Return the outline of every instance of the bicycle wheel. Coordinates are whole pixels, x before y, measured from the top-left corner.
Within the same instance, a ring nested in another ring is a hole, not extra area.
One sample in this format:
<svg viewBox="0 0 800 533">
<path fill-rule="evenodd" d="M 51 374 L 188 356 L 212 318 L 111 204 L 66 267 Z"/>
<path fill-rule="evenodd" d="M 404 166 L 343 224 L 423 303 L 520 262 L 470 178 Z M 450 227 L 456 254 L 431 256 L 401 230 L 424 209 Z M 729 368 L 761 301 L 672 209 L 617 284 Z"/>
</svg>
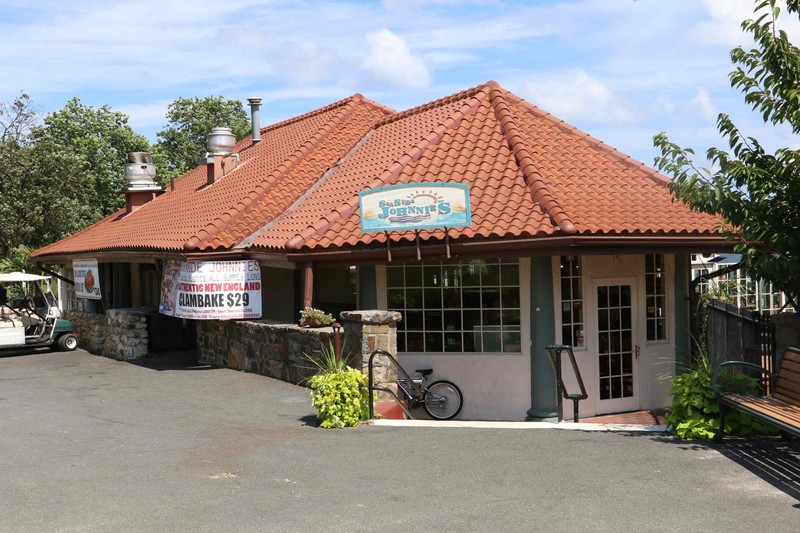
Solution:
<svg viewBox="0 0 800 533">
<path fill-rule="evenodd" d="M 432 418 L 440 420 L 448 420 L 457 416 L 461 409 L 463 404 L 463 399 L 461 391 L 454 383 L 444 380 L 433 382 L 425 391 L 423 407 L 427 414 Z"/>
</svg>

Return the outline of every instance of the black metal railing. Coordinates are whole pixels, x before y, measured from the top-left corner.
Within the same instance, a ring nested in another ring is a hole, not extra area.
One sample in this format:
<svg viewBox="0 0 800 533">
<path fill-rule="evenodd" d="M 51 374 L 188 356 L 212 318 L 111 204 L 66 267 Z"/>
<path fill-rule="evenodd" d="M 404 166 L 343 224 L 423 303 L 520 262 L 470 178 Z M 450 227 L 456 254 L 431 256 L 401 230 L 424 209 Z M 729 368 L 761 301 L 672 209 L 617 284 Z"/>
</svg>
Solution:
<svg viewBox="0 0 800 533">
<path fill-rule="evenodd" d="M 410 376 L 400 364 L 393 355 L 386 351 L 378 349 L 372 352 L 368 361 L 368 379 L 369 401 L 369 416 L 372 421 L 375 417 L 374 410 L 374 391 L 380 391 L 389 393 L 394 401 L 399 405 L 408 419 L 413 419 L 408 409 L 402 400 L 397 396 L 396 392 L 387 387 L 373 385 L 373 361 L 376 355 L 382 355 L 388 357 L 389 359 L 402 374 L 418 395 L 422 397 L 422 392 L 418 384 L 414 382 Z"/>
<path fill-rule="evenodd" d="M 563 418 L 562 413 L 562 398 L 573 401 L 573 421 L 577 423 L 579 420 L 579 401 L 587 399 L 588 397 L 571 345 L 549 345 L 544 349 L 556 374 L 557 386 L 561 393 L 558 397 L 558 418 L 560 422 Z M 561 355 L 565 350 L 569 357 L 573 371 L 577 380 L 580 391 L 579 394 L 568 392 L 562 378 L 561 361 Z"/>
</svg>

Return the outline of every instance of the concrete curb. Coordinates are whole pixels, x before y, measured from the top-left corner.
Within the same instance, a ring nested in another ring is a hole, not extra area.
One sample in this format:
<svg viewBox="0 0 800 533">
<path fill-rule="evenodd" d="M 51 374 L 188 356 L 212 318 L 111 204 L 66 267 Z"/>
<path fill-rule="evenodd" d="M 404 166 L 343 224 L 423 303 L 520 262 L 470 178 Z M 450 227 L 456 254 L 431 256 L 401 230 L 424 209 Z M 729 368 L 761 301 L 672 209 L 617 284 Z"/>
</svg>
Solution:
<svg viewBox="0 0 800 533">
<path fill-rule="evenodd" d="M 547 429 L 614 432 L 633 432 L 666 433 L 668 426 L 662 425 L 612 424 L 582 423 L 559 423 L 512 421 L 470 421 L 452 420 L 446 421 L 424 420 L 404 420 L 381 419 L 372 421 L 375 426 L 404 427 L 449 428 L 511 429 Z"/>
</svg>

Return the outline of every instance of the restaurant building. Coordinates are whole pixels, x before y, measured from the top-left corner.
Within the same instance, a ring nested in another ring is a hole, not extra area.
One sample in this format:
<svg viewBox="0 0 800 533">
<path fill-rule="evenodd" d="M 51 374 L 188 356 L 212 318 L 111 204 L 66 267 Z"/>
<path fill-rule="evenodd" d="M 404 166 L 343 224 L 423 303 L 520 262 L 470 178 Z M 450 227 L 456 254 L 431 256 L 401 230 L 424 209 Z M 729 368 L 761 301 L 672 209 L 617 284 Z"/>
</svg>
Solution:
<svg viewBox="0 0 800 533">
<path fill-rule="evenodd" d="M 162 307 L 165 272 L 189 263 L 246 262 L 259 270 L 258 319 L 240 319 L 294 323 L 305 304 L 331 312 L 374 309 L 398 311 L 397 352 L 404 368 L 433 367 L 435 376 L 459 383 L 466 400 L 460 418 L 515 420 L 556 416 L 553 373 L 544 351 L 549 344 L 571 344 L 590 398 L 581 403 L 581 416 L 669 406 L 668 383 L 658 377 L 673 373 L 676 362 L 687 356 L 690 344 L 688 299 L 691 253 L 724 251 L 731 248 L 716 231 L 717 220 L 671 200 L 667 178 L 505 90 L 493 81 L 400 113 L 358 95 L 262 129 L 254 120 L 254 135 L 227 149 L 210 149 L 209 160 L 162 189 L 145 179 L 126 187 L 126 208 L 67 238 L 35 252 L 33 260 L 72 268 L 75 260 L 96 260 L 105 308 Z M 446 189 L 466 189 L 466 204 L 455 209 L 467 222 L 399 220 L 432 212 L 402 212 L 360 208 L 359 194 L 380 189 L 394 194 L 398 206 L 439 205 Z M 564 368 L 567 387 L 576 385 L 570 368 Z M 381 214 L 392 227 L 370 226 Z"/>
</svg>

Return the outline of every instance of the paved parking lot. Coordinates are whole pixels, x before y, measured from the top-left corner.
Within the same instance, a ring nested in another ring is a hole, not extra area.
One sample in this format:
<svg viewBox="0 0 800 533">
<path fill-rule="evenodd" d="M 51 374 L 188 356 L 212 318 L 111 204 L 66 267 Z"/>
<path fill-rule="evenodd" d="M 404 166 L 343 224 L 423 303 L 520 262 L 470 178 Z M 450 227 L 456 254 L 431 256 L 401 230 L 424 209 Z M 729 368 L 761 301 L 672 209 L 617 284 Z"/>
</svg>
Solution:
<svg viewBox="0 0 800 533">
<path fill-rule="evenodd" d="M 733 440 L 722 447 L 684 444 L 660 435 L 571 431 L 410 428 L 363 426 L 349 430 L 325 430 L 315 427 L 307 390 L 253 374 L 155 361 L 148 367 L 119 362 L 81 352 L 0 356 L 0 531 L 18 532 L 237 531 L 579 531 L 711 531 L 796 530 L 800 514 L 800 445 L 773 440 L 754 442 Z"/>
</svg>

